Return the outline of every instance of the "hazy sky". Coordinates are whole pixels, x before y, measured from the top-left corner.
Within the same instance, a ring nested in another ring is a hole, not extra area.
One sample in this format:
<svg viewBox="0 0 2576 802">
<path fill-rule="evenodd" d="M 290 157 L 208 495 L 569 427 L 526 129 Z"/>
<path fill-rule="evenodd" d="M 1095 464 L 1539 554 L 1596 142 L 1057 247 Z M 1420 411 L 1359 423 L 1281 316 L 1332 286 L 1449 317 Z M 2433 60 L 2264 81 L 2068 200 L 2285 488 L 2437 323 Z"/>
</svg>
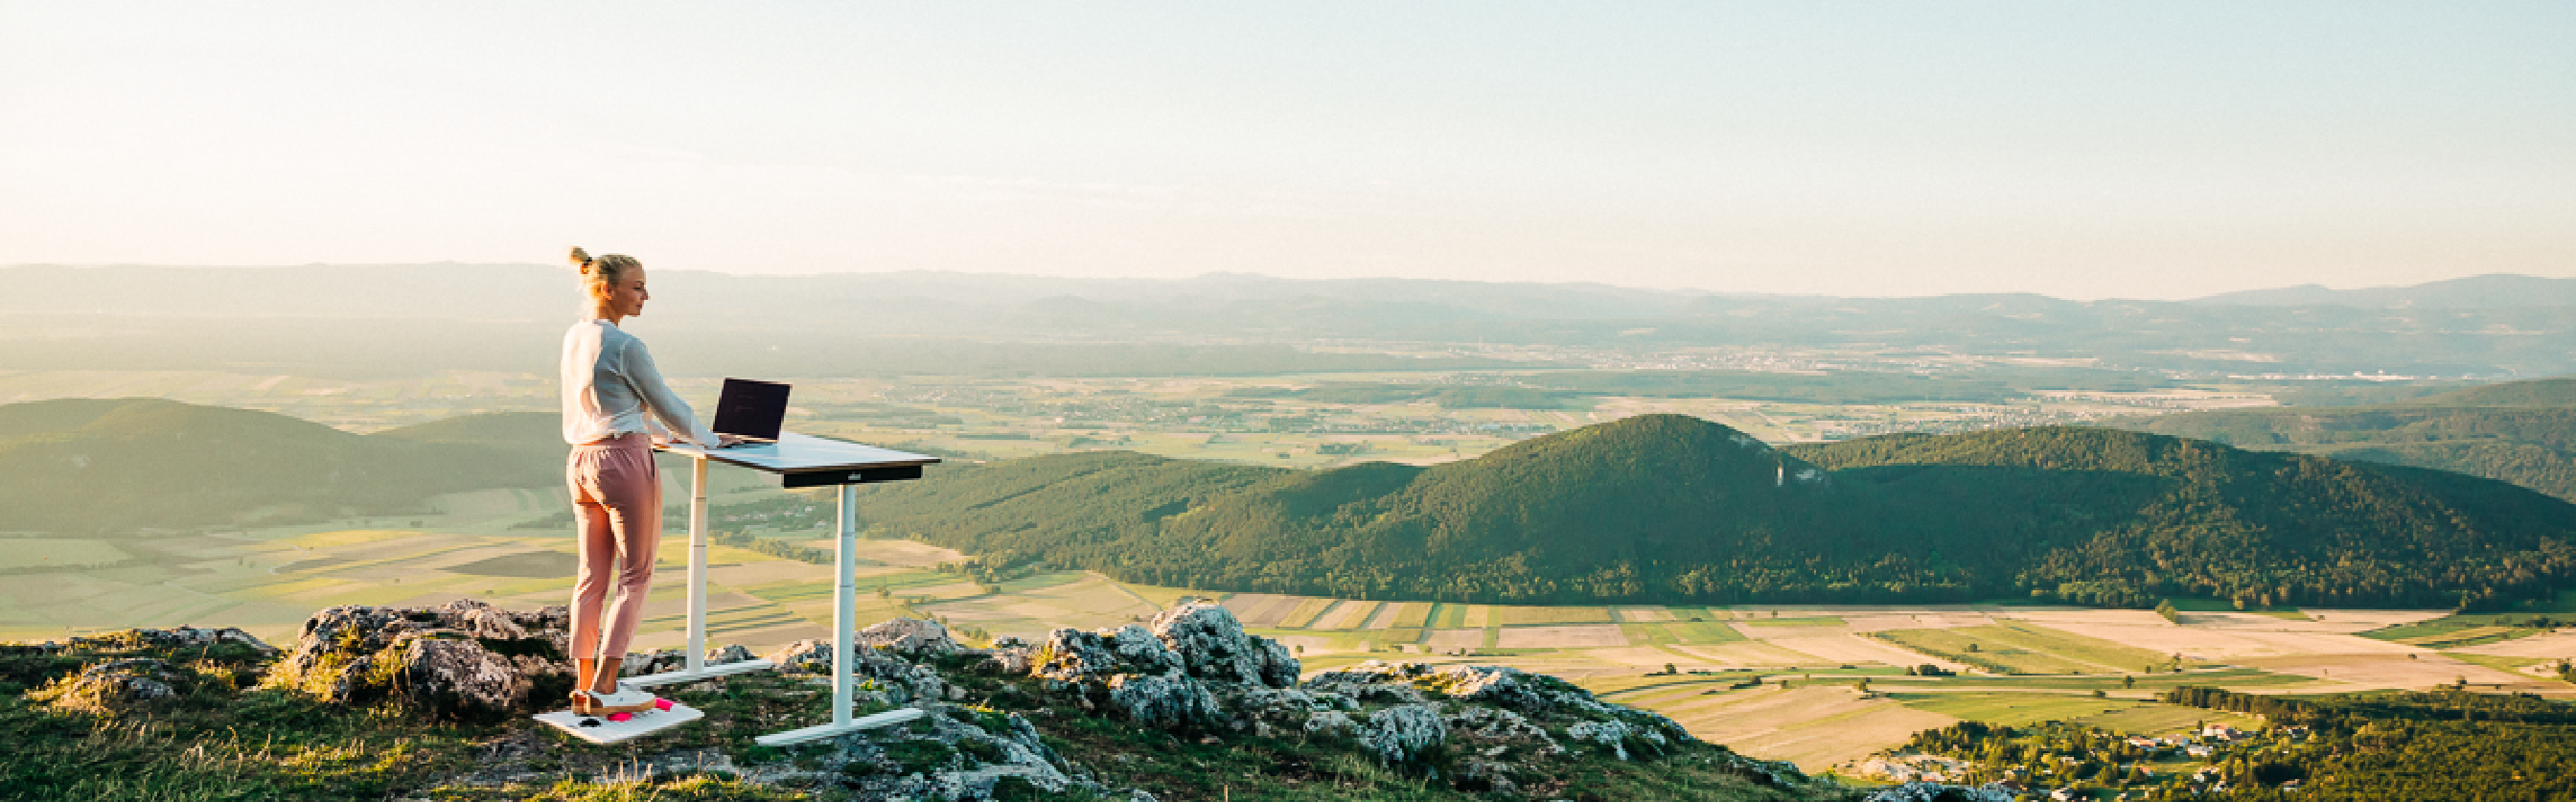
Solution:
<svg viewBox="0 0 2576 802">
<path fill-rule="evenodd" d="M 938 269 L 1101 276 L 1182 276 L 1208 272 L 1562 281 L 1861 296 L 2020 289 L 2070 297 L 2175 297 L 2306 282 L 2365 287 L 2497 272 L 2576 277 L 2576 2 L 1716 3 L 1419 2 L 1173 3 L 155 3 L 0 0 L 0 262 L 238 264 L 553 260 L 568 244 L 637 255 L 654 267 L 769 273 Z"/>
</svg>

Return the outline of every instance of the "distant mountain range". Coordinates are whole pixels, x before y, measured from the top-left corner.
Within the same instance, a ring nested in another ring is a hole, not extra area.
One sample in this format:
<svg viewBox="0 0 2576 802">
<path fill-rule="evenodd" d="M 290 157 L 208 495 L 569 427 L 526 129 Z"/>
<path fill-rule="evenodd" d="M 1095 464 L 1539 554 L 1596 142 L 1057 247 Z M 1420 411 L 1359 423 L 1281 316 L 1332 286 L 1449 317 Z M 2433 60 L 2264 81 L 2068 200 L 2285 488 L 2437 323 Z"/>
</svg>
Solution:
<svg viewBox="0 0 2576 802">
<path fill-rule="evenodd" d="M 1113 280 L 919 272 L 801 276 L 741 276 L 670 269 L 652 273 L 657 296 L 637 325 L 670 364 L 781 376 L 906 374 L 1071 375 L 1373 370 L 1505 365 L 1466 344 L 1663 351 L 1706 347 L 1858 348 L 2096 360 L 2097 373 L 2177 371 L 2202 375 L 2383 373 L 2491 377 L 2576 373 L 2576 279 L 2488 276 L 2402 288 L 2341 291 L 2295 288 L 2223 295 L 2197 301 L 2067 301 L 2034 295 L 1990 294 L 1905 298 L 1845 298 L 1668 292 L 1597 285 L 1395 280 L 1308 281 L 1225 274 L 1170 280 Z M 571 271 L 551 266 L 432 264 L 255 268 L 0 267 L 0 368 L 221 368 L 333 375 L 461 368 L 545 372 L 556 336 L 577 311 Z M 1313 351 L 1317 339 L 1421 344 L 1450 354 L 1427 360 Z"/>
<path fill-rule="evenodd" d="M 2196 303 L 2266 306 L 2311 306 L 2334 305 L 2374 309 L 2492 309 L 2576 306 L 2576 279 L 2535 277 L 2509 274 L 2491 274 L 2414 285 L 2337 290 L 2314 284 L 2227 293 L 2196 299 Z"/>
<path fill-rule="evenodd" d="M 2237 597 L 2255 604 L 2482 606 L 2544 596 L 2576 574 L 2576 505 L 2499 482 L 2440 472 L 2235 449 L 2205 442 L 2100 429 L 2050 427 L 1944 436 L 1904 435 L 1778 450 L 1723 426 L 1680 416 L 1646 415 L 1534 439 L 1471 460 L 1423 468 L 1377 463 L 1313 472 L 1170 460 L 1125 452 L 1065 454 L 946 469 L 929 481 L 868 489 L 861 507 L 872 525 L 1009 563 L 1032 560 L 1088 568 L 1133 581 L 1228 590 L 1327 594 L 1360 598 L 1502 602 L 1791 603 L 1957 602 L 2005 597 L 2143 608 L 2166 595 Z"/>
<path fill-rule="evenodd" d="M 2576 379 L 2561 378 L 2479 386 L 2399 404 L 2324 408 L 2287 407 L 2193 412 L 2116 422 L 2121 428 L 2215 441 L 2249 449 L 2285 451 L 2451 471 L 2505 481 L 2576 502 Z"/>
</svg>

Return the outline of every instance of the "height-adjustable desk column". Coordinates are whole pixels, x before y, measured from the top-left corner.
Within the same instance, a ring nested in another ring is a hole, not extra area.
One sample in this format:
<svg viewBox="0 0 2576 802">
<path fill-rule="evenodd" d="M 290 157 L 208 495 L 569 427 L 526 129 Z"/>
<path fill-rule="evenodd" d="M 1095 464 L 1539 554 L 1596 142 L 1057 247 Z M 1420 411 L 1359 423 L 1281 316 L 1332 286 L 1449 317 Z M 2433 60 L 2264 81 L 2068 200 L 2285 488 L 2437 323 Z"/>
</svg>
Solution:
<svg viewBox="0 0 2576 802">
<path fill-rule="evenodd" d="M 918 709 L 902 709 L 854 719 L 851 674 L 855 620 L 854 550 L 856 537 L 855 484 L 920 479 L 923 466 L 938 462 L 938 458 L 826 438 L 784 432 L 778 442 L 709 450 L 674 445 L 665 450 L 695 457 L 691 544 L 688 665 L 682 670 L 629 680 L 641 685 L 664 684 L 770 667 L 766 659 L 704 667 L 705 465 L 709 459 L 781 475 L 784 488 L 839 486 L 833 629 L 833 705 L 830 723 L 762 736 L 754 740 L 765 745 L 791 744 L 917 718 L 924 714 Z"/>
</svg>

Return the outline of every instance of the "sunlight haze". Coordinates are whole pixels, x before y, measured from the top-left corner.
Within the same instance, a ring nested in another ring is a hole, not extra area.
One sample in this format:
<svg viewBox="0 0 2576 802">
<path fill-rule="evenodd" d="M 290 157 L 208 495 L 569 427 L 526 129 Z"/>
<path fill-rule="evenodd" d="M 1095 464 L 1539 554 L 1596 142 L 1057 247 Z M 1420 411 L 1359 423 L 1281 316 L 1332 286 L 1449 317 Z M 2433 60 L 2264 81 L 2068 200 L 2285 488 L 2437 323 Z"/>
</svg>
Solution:
<svg viewBox="0 0 2576 802">
<path fill-rule="evenodd" d="M 576 243 L 668 268 L 766 274 L 943 270 L 1093 277 L 1180 277 L 1220 271 L 1282 276 L 1574 281 L 1711 290 L 1870 296 L 2015 291 L 2079 298 L 2171 298 L 2315 282 L 2338 287 L 2407 284 L 2493 272 L 2576 277 L 2576 7 L 2561 3 L 1373 4 L 652 4 L 38 3 L 0 3 L 0 264 L 544 262 Z"/>
</svg>

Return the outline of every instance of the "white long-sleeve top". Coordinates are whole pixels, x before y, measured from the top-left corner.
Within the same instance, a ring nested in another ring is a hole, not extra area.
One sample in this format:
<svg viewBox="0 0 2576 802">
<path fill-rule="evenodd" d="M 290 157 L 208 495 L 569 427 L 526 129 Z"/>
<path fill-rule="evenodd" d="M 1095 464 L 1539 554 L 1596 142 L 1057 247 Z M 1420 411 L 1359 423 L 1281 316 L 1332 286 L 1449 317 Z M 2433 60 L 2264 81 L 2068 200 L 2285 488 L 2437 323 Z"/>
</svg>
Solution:
<svg viewBox="0 0 2576 802">
<path fill-rule="evenodd" d="M 718 448 L 718 437 L 695 419 L 688 405 L 672 392 L 656 369 L 644 343 L 609 321 L 594 319 L 575 323 L 566 334 L 562 348 L 561 374 L 563 435 L 568 444 L 580 445 L 628 433 L 646 432 L 658 441 L 668 441 L 674 434 L 704 448 Z"/>
</svg>

